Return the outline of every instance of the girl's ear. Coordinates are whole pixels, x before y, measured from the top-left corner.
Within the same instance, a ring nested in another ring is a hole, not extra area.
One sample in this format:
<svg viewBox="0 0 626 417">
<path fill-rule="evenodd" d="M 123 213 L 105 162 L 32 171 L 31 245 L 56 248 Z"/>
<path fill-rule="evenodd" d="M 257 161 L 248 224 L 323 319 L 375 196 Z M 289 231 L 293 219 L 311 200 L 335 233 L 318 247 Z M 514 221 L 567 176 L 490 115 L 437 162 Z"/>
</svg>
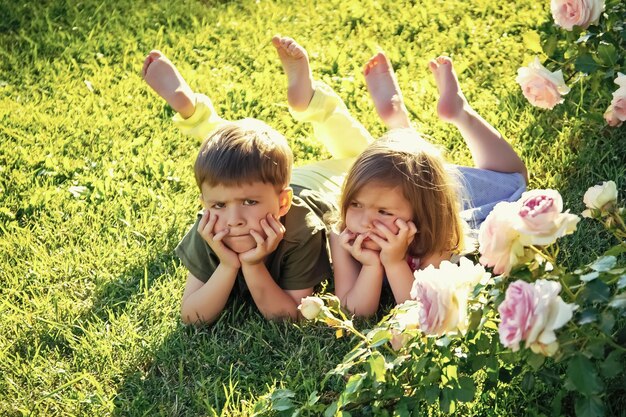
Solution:
<svg viewBox="0 0 626 417">
<path fill-rule="evenodd" d="M 291 206 L 293 197 L 293 191 L 291 187 L 287 187 L 281 191 L 279 195 L 279 212 L 278 216 L 281 217 L 285 215 L 289 210 Z"/>
</svg>

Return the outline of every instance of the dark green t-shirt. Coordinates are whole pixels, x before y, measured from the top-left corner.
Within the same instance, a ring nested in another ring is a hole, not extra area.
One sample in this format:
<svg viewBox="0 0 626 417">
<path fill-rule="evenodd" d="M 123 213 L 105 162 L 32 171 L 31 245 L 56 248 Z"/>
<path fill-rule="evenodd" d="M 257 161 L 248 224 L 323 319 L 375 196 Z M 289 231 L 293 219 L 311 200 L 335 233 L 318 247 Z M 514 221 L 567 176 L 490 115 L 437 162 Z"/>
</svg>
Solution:
<svg viewBox="0 0 626 417">
<path fill-rule="evenodd" d="M 331 276 L 331 268 L 329 259 L 328 232 L 323 219 L 325 214 L 337 210 L 331 202 L 324 200 L 320 194 L 314 191 L 297 186 L 292 186 L 294 191 L 293 201 L 290 210 L 280 219 L 285 227 L 285 235 L 274 252 L 267 256 L 265 263 L 270 274 L 281 288 L 287 290 L 295 290 L 313 287 Z M 219 264 L 219 258 L 197 231 L 198 224 L 202 215 L 200 211 L 194 224 L 176 248 L 175 252 L 192 275 L 204 282 L 210 278 Z M 247 290 L 241 269 L 237 278 L 240 289 Z"/>
</svg>

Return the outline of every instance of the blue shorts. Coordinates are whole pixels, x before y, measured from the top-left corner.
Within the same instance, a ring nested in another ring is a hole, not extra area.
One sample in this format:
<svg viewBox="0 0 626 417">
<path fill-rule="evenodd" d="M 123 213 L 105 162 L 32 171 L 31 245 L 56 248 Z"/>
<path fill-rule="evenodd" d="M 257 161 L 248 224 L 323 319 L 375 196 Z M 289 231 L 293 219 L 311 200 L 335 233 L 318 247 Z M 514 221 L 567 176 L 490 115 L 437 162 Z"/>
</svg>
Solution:
<svg viewBox="0 0 626 417">
<path fill-rule="evenodd" d="M 510 202 L 517 201 L 526 189 L 526 185 L 524 177 L 518 173 L 503 173 L 476 168 L 463 166 L 456 166 L 460 174 L 460 180 L 464 195 L 463 198 L 461 216 L 473 229 L 477 229 L 497 203 L 504 201 Z"/>
</svg>

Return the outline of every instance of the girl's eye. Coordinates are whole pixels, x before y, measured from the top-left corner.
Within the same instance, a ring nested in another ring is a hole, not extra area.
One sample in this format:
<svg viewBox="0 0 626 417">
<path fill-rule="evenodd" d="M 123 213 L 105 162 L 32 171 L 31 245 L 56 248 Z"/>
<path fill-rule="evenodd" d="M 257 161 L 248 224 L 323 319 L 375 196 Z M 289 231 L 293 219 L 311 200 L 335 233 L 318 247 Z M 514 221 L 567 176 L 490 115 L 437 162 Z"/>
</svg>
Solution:
<svg viewBox="0 0 626 417">
<path fill-rule="evenodd" d="M 246 206 L 252 206 L 257 204 L 257 201 L 249 199 L 247 199 L 242 203 Z"/>
<path fill-rule="evenodd" d="M 392 216 L 393 214 L 385 210 L 378 210 L 379 214 L 386 216 Z"/>
<path fill-rule="evenodd" d="M 219 209 L 224 208 L 225 204 L 221 202 L 217 202 L 212 205 L 213 210 L 214 209 Z"/>
<path fill-rule="evenodd" d="M 360 204 L 358 202 L 352 201 L 354 202 L 350 202 L 349 206 L 355 208 L 360 208 Z"/>
</svg>

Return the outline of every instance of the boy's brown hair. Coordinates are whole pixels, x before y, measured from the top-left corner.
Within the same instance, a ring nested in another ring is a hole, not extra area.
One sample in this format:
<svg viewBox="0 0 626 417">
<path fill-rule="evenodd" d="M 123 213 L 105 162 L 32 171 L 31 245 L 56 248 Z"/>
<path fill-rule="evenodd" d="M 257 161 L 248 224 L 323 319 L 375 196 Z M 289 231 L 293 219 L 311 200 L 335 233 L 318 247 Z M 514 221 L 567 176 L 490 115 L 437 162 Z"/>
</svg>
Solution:
<svg viewBox="0 0 626 417">
<path fill-rule="evenodd" d="M 274 185 L 278 192 L 289 185 L 293 161 L 293 155 L 285 137 L 266 124 L 256 119 L 245 119 L 239 121 L 226 123 L 218 128 L 203 142 L 196 160 L 194 168 L 196 181 L 199 188 L 205 183 L 211 186 L 220 185 L 234 185 L 249 184 L 257 181 Z"/>
<path fill-rule="evenodd" d="M 349 172 L 345 181 L 340 205 L 341 211 L 341 222 L 345 226 L 345 216 L 350 204 L 361 189 L 369 184 L 378 183 L 393 187 L 399 186 L 404 196 L 410 203 L 413 211 L 411 219 L 417 227 L 417 233 L 408 250 L 409 254 L 423 259 L 435 254 L 447 252 L 459 252 L 463 244 L 463 227 L 459 212 L 460 200 L 458 182 L 445 168 L 443 157 L 437 148 L 425 140 L 416 132 L 410 129 L 405 129 L 391 132 L 374 142 L 359 156 Z"/>
</svg>

